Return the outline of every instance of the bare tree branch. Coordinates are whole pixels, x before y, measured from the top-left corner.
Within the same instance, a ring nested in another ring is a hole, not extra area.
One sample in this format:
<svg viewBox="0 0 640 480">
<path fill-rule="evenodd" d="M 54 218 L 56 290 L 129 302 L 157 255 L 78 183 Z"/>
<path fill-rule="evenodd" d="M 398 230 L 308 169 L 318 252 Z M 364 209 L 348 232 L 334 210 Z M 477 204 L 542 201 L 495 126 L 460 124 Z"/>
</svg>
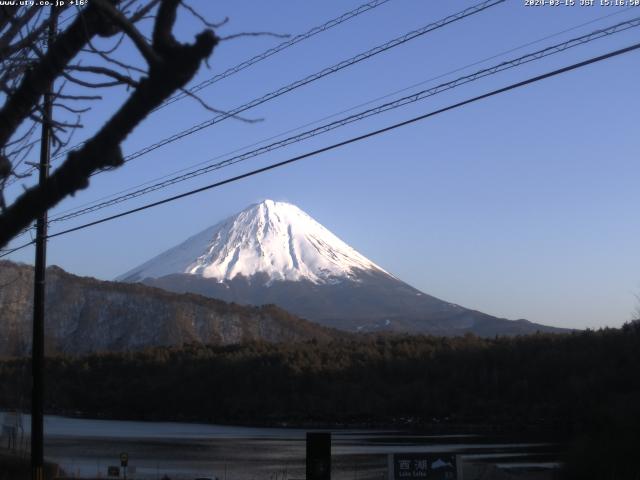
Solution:
<svg viewBox="0 0 640 480">
<path fill-rule="evenodd" d="M 67 105 L 63 103 L 57 103 L 55 102 L 52 104 L 54 108 L 55 107 L 61 108 L 71 113 L 80 114 L 85 113 L 91 110 L 91 107 L 79 108 L 81 109 L 74 108 Z"/>
<path fill-rule="evenodd" d="M 0 60 L 4 60 L 14 53 L 18 52 L 20 50 L 25 48 L 36 40 L 42 36 L 47 26 L 47 22 L 42 22 L 39 26 L 29 32 L 26 36 L 22 38 L 18 41 L 12 44 L 5 44 L 0 38 Z"/>
<path fill-rule="evenodd" d="M 229 115 L 229 111 L 221 110 L 211 106 L 202 99 L 201 97 L 185 88 L 179 89 L 187 96 L 197 101 L 201 106 L 207 110 L 218 114 Z M 265 120 L 263 118 L 251 119 L 237 115 L 231 115 L 232 118 L 248 123 L 258 123 Z"/>
<path fill-rule="evenodd" d="M 217 29 L 221 27 L 229 22 L 229 18 L 225 17 L 221 22 L 216 23 L 212 23 L 208 21 L 192 7 L 183 0 L 180 1 L 181 5 L 197 19 L 204 25 L 209 28 Z"/>
<path fill-rule="evenodd" d="M 82 50 L 91 53 L 95 53 L 107 62 L 129 71 L 134 71 L 145 75 L 149 72 L 144 69 L 122 62 L 116 59 L 111 56 L 112 50 L 108 51 L 104 51 L 97 49 L 89 42 L 89 48 Z"/>
<path fill-rule="evenodd" d="M 111 18 L 134 43 L 149 65 L 151 65 L 160 61 L 160 59 L 156 53 L 147 42 L 144 37 L 130 21 L 107 0 L 93 0 L 96 5 Z"/>
<path fill-rule="evenodd" d="M 135 88 L 138 86 L 138 82 L 133 79 L 114 70 L 105 67 L 93 66 L 69 65 L 66 69 L 82 72 L 86 72 L 95 74 L 100 75 L 104 75 L 112 78 L 116 80 L 122 84 L 126 84 Z"/>
<path fill-rule="evenodd" d="M 92 82 L 83 80 L 76 77 L 72 75 L 67 72 L 62 72 L 61 75 L 65 78 L 72 83 L 88 88 L 93 88 L 91 89 L 100 88 L 106 88 L 119 86 L 124 84 L 119 80 L 108 82 Z"/>
<path fill-rule="evenodd" d="M 22 142 L 32 134 L 35 128 L 35 125 L 31 125 L 31 127 L 21 136 L 16 139 L 12 140 L 11 142 L 7 142 L 4 146 L 5 150 L 8 147 L 18 144 Z"/>
<path fill-rule="evenodd" d="M 19 16 L 8 15 L 8 21 L 12 26 L 0 38 L 0 52 L 9 47 L 11 43 L 19 33 L 22 28 L 25 27 L 34 16 L 39 13 L 39 9 L 32 8 L 28 9 L 27 8 L 25 13 Z M 1 53 L 0 54 L 0 59 L 4 58 Z"/>
<path fill-rule="evenodd" d="M 160 0 L 151 0 L 143 7 L 138 10 L 127 20 L 132 23 L 136 23 L 144 18 L 148 18 L 146 16 L 154 7 L 160 3 Z"/>
<path fill-rule="evenodd" d="M 88 140 L 77 150 L 70 152 L 61 166 L 55 170 L 45 183 L 28 189 L 0 215 L 0 248 L 5 246 L 16 234 L 28 226 L 37 215 L 55 205 L 65 197 L 87 187 L 92 173 L 100 170 L 121 166 L 124 160 L 119 146 L 141 121 L 175 91 L 183 87 L 194 76 L 201 64 L 211 53 L 219 40 L 211 30 L 206 30 L 197 35 L 194 44 L 182 44 L 176 41 L 172 32 L 179 0 L 162 0 L 157 13 L 151 46 L 158 61 L 150 64 L 148 76 L 141 79 L 131 95 L 120 108 L 92 138 Z M 59 51 L 61 44 L 75 55 L 87 42 L 87 34 L 83 34 L 82 22 L 76 21 L 51 47 L 42 61 L 46 60 L 54 79 L 64 73 L 64 68 L 74 56 L 67 51 Z M 0 145 L 4 135 L 6 141 L 22 119 L 28 116 L 33 102 L 27 109 L 22 105 L 15 105 L 9 110 L 6 105 L 0 113 Z M 89 35 L 102 27 L 99 7 L 92 7 L 103 1 L 97 0 L 83 11 Z M 24 86 L 26 99 L 37 101 L 38 96 Z M 44 85 L 31 78 L 27 84 L 31 87 Z M 54 49 L 61 58 L 52 58 Z M 76 36 L 72 37 L 69 32 L 72 28 Z"/>
<path fill-rule="evenodd" d="M 76 95 L 62 94 L 58 94 L 57 93 L 56 98 L 67 100 L 76 101 L 97 100 L 101 100 L 103 97 L 99 95 Z"/>
<path fill-rule="evenodd" d="M 7 24 L 8 25 L 13 14 L 14 16 L 15 10 L 13 9 L 9 9 L 9 7 L 5 5 L 1 5 L 3 6 L 0 6 L 0 33 L 5 28 Z"/>
<path fill-rule="evenodd" d="M 78 53 L 90 37 L 105 29 L 105 19 L 92 1 L 67 30 L 62 33 L 51 46 L 44 57 L 30 70 L 25 73 L 18 88 L 7 100 L 0 112 L 0 145 L 6 144 L 20 124 L 26 119 L 48 84 L 60 75 L 65 67 Z"/>
</svg>

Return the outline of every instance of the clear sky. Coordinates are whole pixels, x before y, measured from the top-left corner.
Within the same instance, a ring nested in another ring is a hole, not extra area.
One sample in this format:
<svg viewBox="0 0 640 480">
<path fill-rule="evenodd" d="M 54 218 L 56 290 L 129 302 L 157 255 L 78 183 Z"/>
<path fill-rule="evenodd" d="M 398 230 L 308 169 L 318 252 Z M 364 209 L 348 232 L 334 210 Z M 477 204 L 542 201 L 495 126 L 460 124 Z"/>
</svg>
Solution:
<svg viewBox="0 0 640 480">
<path fill-rule="evenodd" d="M 366 256 L 406 282 L 434 296 L 497 316 L 574 328 L 618 326 L 632 318 L 640 288 L 640 227 L 639 96 L 640 52 L 636 52 L 513 91 L 299 163 L 135 215 L 51 240 L 48 261 L 73 273 L 110 279 L 254 202 L 267 198 L 293 202 Z M 493 64 L 640 15 L 640 8 L 568 6 L 525 6 L 524 0 L 509 1 L 417 39 L 246 112 L 246 117 L 263 119 L 259 124 L 228 120 L 129 163 L 120 170 L 95 176 L 89 189 L 62 203 L 52 215 L 281 133 L 595 19 L 611 16 L 423 85 L 432 86 Z M 200 92 L 203 99 L 220 109 L 230 109 L 377 45 L 477 3 L 465 0 L 391 0 L 386 4 L 274 56 Z M 470 84 L 431 98 L 120 205 L 52 227 L 52 232 L 194 188 L 424 113 L 534 75 L 640 41 L 640 27 Z M 219 35 L 261 31 L 299 34 L 361 4 L 364 0 L 199 2 L 190 3 L 211 20 L 231 18 Z M 123 145 L 126 154 L 213 116 L 188 98 L 151 115 Z M 282 41 L 274 38 L 254 37 L 221 42 L 194 84 L 228 68 Z M 78 141 L 95 130 L 127 93 L 115 89 L 86 116 Z M 190 39 L 202 26 L 186 12 L 180 12 L 179 38 Z M 13 254 L 10 259 L 32 263 L 32 248 Z M 19 183 L 9 190 L 9 197 L 20 191 Z"/>
</svg>

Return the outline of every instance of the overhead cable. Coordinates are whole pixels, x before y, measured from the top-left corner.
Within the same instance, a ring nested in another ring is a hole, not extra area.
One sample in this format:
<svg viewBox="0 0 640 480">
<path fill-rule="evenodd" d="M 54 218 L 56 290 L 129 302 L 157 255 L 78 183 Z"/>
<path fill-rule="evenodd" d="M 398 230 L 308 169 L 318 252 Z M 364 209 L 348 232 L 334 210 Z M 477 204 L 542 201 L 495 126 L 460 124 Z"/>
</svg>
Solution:
<svg viewBox="0 0 640 480">
<path fill-rule="evenodd" d="M 217 182 L 132 209 L 71 228 L 48 235 L 48 239 L 64 235 L 110 221 L 187 197 L 231 183 L 315 156 L 347 145 L 403 127 L 452 110 L 513 90 L 593 64 L 640 49 L 640 42 L 626 47 L 551 71 L 489 92 L 412 118 L 404 121 L 315 150 L 257 169 Z M 31 245 L 33 241 L 10 250 L 11 253 Z M 10 254 L 2 253 L 0 258 Z"/>
<path fill-rule="evenodd" d="M 157 149 L 230 118 L 236 117 L 250 109 L 270 101 L 294 90 L 351 66 L 431 32 L 497 5 L 505 2 L 507 0 L 486 0 L 473 6 L 395 38 L 389 41 L 321 70 L 248 102 L 200 123 L 167 137 L 125 156 L 124 158 L 125 164 Z M 58 158 L 67 154 L 79 146 L 76 146 L 58 153 L 54 158 Z M 98 170 L 94 175 L 103 172 Z"/>
<path fill-rule="evenodd" d="M 50 223 L 64 221 L 118 204 L 167 187 L 211 172 L 319 135 L 344 126 L 430 97 L 491 75 L 541 59 L 616 33 L 640 26 L 640 17 L 633 19 L 542 49 L 496 65 L 436 86 L 360 112 L 250 151 L 204 167 L 199 168 L 94 205 L 72 211 L 50 219 Z"/>
</svg>

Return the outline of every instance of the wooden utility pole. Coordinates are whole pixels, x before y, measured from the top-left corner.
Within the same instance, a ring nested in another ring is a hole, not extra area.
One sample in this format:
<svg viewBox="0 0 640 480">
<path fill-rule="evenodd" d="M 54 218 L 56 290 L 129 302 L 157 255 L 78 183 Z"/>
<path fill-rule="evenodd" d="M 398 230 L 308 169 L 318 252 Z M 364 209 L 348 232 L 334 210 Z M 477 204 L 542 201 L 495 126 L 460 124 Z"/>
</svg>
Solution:
<svg viewBox="0 0 640 480">
<path fill-rule="evenodd" d="M 43 438 L 44 371 L 44 321 L 47 223 L 47 210 L 37 218 L 36 246 L 35 259 L 32 352 L 32 381 L 31 428 L 31 460 L 32 480 L 44 480 L 43 463 L 44 465 Z M 52 112 L 53 80 L 47 86 L 43 95 L 43 111 L 40 149 L 39 182 L 41 186 L 46 183 L 50 166 L 50 156 Z M 50 48 L 56 34 L 57 27 L 56 23 L 57 16 L 52 5 L 50 13 L 47 47 Z"/>
</svg>

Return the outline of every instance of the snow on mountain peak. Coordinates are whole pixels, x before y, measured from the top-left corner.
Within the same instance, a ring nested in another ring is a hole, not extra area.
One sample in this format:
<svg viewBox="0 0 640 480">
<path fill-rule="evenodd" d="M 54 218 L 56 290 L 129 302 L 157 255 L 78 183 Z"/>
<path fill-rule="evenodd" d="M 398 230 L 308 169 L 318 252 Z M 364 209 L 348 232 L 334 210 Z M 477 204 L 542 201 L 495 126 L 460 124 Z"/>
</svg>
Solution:
<svg viewBox="0 0 640 480">
<path fill-rule="evenodd" d="M 266 274 L 269 282 L 281 280 L 295 281 L 308 280 L 314 283 L 334 283 L 343 278 L 355 279 L 358 270 L 371 270 L 388 273 L 348 245 L 299 208 L 289 203 L 264 200 L 201 232 L 118 278 L 118 280 L 135 281 L 150 277 L 155 278 L 174 273 L 188 273 L 221 281 L 230 280 L 239 275 L 247 277 L 257 274 Z"/>
</svg>

